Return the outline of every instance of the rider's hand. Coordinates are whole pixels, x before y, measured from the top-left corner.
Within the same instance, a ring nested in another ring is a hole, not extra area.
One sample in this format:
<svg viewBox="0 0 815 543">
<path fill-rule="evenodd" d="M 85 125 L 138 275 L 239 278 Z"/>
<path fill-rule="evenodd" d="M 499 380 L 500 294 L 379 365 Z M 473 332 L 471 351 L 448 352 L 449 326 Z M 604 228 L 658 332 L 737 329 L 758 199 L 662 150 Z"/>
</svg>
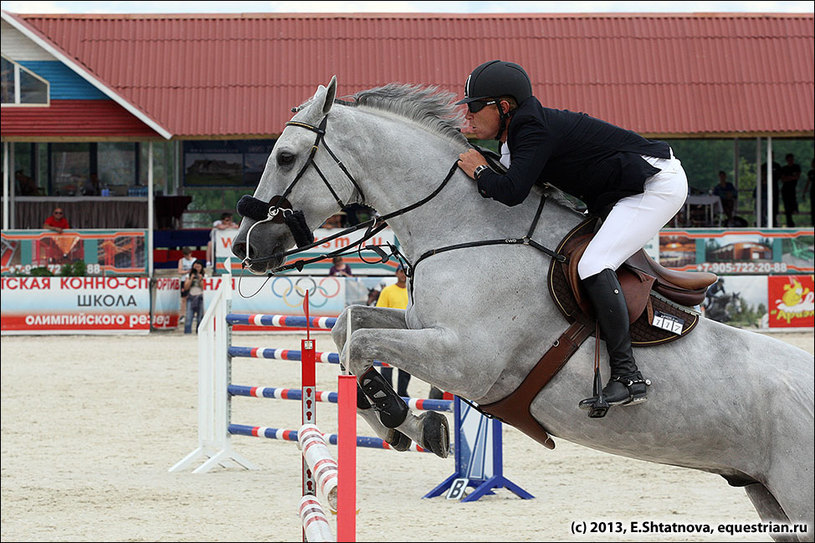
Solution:
<svg viewBox="0 0 815 543">
<path fill-rule="evenodd" d="M 487 164 L 487 162 L 483 155 L 474 149 L 469 150 L 460 154 L 458 164 L 459 168 L 463 170 L 469 177 L 474 179 L 474 171 L 478 166 Z"/>
</svg>

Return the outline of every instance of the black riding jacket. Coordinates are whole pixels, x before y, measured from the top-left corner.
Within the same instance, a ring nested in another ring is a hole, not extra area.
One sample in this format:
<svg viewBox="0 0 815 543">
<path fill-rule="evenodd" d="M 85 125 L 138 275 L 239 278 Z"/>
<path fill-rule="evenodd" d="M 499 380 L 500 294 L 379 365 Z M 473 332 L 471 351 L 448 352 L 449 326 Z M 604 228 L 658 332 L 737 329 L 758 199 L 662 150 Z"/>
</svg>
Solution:
<svg viewBox="0 0 815 543">
<path fill-rule="evenodd" d="M 507 143 L 510 151 L 511 165 L 505 175 L 490 170 L 484 171 L 478 179 L 478 191 L 484 198 L 492 198 L 509 206 L 516 205 L 524 201 L 534 184 L 546 182 L 582 200 L 592 213 L 605 215 L 619 199 L 642 192 L 645 180 L 661 171 L 643 159 L 641 155 L 670 159 L 671 153 L 669 145 L 665 142 L 647 139 L 635 133 L 582 113 L 546 108 L 533 96 L 524 101 L 513 114 L 508 130 Z"/>
</svg>

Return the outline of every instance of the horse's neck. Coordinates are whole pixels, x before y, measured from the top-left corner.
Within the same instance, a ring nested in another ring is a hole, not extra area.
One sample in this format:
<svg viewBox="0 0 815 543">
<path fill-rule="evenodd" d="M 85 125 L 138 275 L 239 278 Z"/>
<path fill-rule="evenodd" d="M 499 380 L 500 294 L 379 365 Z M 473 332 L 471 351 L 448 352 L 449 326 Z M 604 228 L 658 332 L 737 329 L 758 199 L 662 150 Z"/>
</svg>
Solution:
<svg viewBox="0 0 815 543">
<path fill-rule="evenodd" d="M 467 242 L 524 237 L 535 223 L 535 216 L 544 194 L 542 190 L 534 188 L 522 204 L 510 207 L 491 199 L 485 199 L 478 194 L 476 183 L 460 170 L 455 169 L 453 176 L 435 197 L 423 205 L 388 221 L 405 253 L 412 259 L 430 250 L 450 245 Z M 448 155 L 437 159 L 425 161 L 421 155 L 414 156 L 414 162 L 428 165 L 425 173 L 420 172 L 421 167 L 413 166 L 409 171 L 417 172 L 412 177 L 394 181 L 400 188 L 388 191 L 388 201 L 374 207 L 383 214 L 398 210 L 422 199 L 438 188 L 458 158 L 458 154 Z M 580 221 L 579 215 L 549 199 L 537 224 L 533 239 L 553 250 L 567 232 Z"/>
</svg>

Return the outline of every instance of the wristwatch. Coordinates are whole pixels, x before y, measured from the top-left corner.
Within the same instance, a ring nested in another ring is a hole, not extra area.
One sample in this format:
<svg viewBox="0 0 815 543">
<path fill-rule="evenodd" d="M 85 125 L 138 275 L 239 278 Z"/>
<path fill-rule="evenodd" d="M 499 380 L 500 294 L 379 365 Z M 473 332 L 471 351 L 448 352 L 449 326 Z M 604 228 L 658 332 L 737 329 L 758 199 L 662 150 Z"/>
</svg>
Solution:
<svg viewBox="0 0 815 543">
<path fill-rule="evenodd" d="M 488 165 L 482 164 L 475 168 L 473 176 L 474 176 L 474 179 L 478 180 L 480 176 L 484 171 L 489 169 Z"/>
</svg>

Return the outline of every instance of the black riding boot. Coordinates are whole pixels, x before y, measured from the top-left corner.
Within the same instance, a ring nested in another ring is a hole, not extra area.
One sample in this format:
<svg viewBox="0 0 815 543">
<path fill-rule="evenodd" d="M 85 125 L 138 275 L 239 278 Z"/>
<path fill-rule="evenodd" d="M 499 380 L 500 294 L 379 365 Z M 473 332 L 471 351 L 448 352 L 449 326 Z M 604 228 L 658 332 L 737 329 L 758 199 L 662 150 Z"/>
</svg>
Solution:
<svg viewBox="0 0 815 543">
<path fill-rule="evenodd" d="M 626 405 L 646 401 L 646 381 L 639 372 L 633 356 L 629 326 L 628 312 L 621 286 L 615 272 L 608 268 L 581 281 L 592 304 L 597 320 L 608 350 L 611 378 L 603 390 L 603 396 L 608 405 Z"/>
</svg>

